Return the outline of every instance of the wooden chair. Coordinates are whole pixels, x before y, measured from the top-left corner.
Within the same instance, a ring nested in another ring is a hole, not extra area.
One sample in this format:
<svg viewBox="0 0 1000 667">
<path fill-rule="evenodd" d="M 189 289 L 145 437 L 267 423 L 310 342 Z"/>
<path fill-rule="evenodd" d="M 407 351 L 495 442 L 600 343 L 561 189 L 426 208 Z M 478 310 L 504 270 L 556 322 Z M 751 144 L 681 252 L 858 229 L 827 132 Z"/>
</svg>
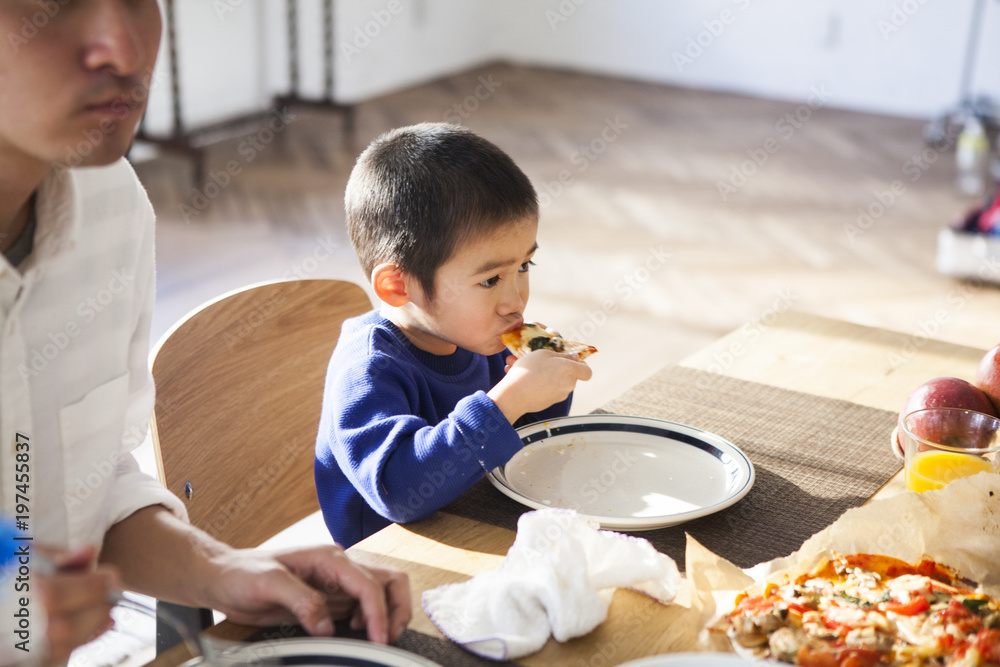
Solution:
<svg viewBox="0 0 1000 667">
<path fill-rule="evenodd" d="M 236 548 L 253 547 L 319 509 L 313 478 L 314 451 L 327 366 L 345 319 L 369 311 L 372 305 L 364 289 L 352 283 L 325 278 L 264 283 L 244 288 L 222 296 L 197 308 L 162 337 L 150 357 L 156 388 L 156 404 L 151 426 L 160 482 L 185 501 L 192 524 Z M 203 627 L 211 623 L 211 611 L 172 606 L 172 610 Z M 157 652 L 180 640 L 176 634 L 157 627 Z"/>
</svg>

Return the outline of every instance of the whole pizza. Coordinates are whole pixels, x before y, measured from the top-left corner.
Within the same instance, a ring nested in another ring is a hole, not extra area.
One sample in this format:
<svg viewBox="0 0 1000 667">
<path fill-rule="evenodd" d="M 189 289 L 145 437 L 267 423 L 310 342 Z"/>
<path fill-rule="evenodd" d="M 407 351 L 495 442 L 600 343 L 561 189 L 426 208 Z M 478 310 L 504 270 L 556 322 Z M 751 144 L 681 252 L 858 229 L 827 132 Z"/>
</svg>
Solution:
<svg viewBox="0 0 1000 667">
<path fill-rule="evenodd" d="M 913 565 L 881 554 L 831 555 L 807 573 L 781 583 L 766 583 L 762 595 L 739 594 L 733 611 L 725 617 L 725 629 L 736 651 L 752 657 L 777 660 L 809 667 L 939 666 L 1000 667 L 1000 601 L 976 591 L 974 583 L 964 580 L 948 567 L 927 559 Z"/>
</svg>

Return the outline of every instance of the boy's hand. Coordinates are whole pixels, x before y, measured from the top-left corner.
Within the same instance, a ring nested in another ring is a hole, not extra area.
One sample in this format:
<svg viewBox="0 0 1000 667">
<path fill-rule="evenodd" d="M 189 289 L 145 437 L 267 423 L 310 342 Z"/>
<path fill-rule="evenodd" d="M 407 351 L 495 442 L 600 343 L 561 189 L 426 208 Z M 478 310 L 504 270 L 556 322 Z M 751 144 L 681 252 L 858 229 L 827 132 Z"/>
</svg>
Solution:
<svg viewBox="0 0 1000 667">
<path fill-rule="evenodd" d="M 542 410 L 566 398 L 573 390 L 577 382 L 589 380 L 592 375 L 590 367 L 575 355 L 568 355 L 542 349 L 534 351 L 519 359 L 507 357 L 507 375 L 498 383 L 487 394 L 497 405 L 511 424 L 525 414 Z"/>
</svg>

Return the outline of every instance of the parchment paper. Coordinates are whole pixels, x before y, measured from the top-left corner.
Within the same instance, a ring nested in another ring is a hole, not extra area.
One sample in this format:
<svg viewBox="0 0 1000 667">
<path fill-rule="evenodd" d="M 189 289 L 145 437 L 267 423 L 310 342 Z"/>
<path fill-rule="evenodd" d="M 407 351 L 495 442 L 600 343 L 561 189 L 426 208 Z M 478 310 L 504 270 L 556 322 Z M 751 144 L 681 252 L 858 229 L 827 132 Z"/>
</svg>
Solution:
<svg viewBox="0 0 1000 667">
<path fill-rule="evenodd" d="M 793 554 L 743 570 L 708 550 L 689 536 L 686 551 L 687 572 L 692 591 L 693 608 L 701 615 L 703 631 L 698 641 L 705 650 L 732 650 L 725 636 L 709 630 L 725 614 L 732 610 L 736 594 L 759 582 L 780 580 L 785 573 L 797 574 L 808 569 L 829 552 L 884 554 L 915 564 L 924 556 L 951 567 L 964 577 L 980 583 L 981 592 L 1000 597 L 1000 474 L 982 473 L 974 476 L 957 480 L 940 490 L 921 493 L 905 493 L 849 510 L 830 526 L 811 537 Z"/>
</svg>

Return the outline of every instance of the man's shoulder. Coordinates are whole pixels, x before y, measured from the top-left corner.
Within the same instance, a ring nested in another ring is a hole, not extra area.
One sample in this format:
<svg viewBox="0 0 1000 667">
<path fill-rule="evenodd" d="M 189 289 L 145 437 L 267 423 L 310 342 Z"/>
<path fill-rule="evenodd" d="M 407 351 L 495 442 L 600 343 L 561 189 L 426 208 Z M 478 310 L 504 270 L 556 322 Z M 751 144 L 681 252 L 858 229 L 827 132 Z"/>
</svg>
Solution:
<svg viewBox="0 0 1000 667">
<path fill-rule="evenodd" d="M 43 196 L 56 202 L 55 206 L 60 207 L 58 202 L 64 202 L 77 210 L 84 218 L 113 219 L 121 215 L 134 223 L 137 216 L 153 219 L 153 210 L 146 191 L 131 165 L 124 157 L 104 166 L 53 169 L 43 187 Z"/>
<path fill-rule="evenodd" d="M 148 196 L 133 167 L 125 158 L 121 158 L 106 166 L 80 168 L 69 170 L 84 195 L 112 195 L 116 197 L 123 197 L 128 204 L 148 204 Z"/>
</svg>

